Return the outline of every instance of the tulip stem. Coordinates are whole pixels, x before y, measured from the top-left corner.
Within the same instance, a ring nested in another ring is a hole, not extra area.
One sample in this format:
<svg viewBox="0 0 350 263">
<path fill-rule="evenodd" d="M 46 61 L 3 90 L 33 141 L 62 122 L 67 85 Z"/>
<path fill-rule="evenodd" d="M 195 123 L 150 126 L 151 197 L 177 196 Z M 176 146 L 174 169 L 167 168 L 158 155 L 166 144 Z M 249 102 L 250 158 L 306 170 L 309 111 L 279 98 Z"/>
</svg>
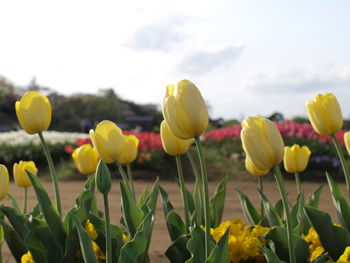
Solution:
<svg viewBox="0 0 350 263">
<path fill-rule="evenodd" d="M 198 220 L 197 224 L 200 225 L 202 224 L 203 209 L 204 204 L 203 193 L 203 184 L 201 178 L 198 173 L 197 167 L 194 161 L 192 154 L 188 151 L 187 154 L 187 156 L 189 160 L 193 170 L 196 180 L 196 184 L 198 184 L 199 190 L 200 207 L 196 207 L 197 219 Z"/>
<path fill-rule="evenodd" d="M 336 150 L 341 162 L 342 167 L 345 177 L 347 188 L 349 196 L 349 200 L 350 198 L 350 175 L 348 166 L 345 159 L 344 155 L 337 139 L 335 135 L 332 135 L 332 137 Z"/>
<path fill-rule="evenodd" d="M 178 173 L 179 179 L 180 189 L 181 189 L 184 206 L 184 211 L 186 226 L 186 233 L 188 234 L 189 229 L 190 225 L 190 218 L 189 211 L 188 200 L 186 191 L 185 186 L 183 173 L 181 161 L 181 157 L 182 156 L 179 155 L 175 156 Z"/>
<path fill-rule="evenodd" d="M 206 259 L 209 257 L 210 251 L 209 252 L 210 246 L 209 248 L 210 240 L 210 220 L 209 199 L 209 195 L 208 182 L 206 166 L 204 155 L 201 142 L 200 137 L 196 136 L 195 139 L 196 144 L 201 168 L 202 180 L 203 184 L 204 200 L 204 205 L 205 225 L 205 251 Z"/>
<path fill-rule="evenodd" d="M 135 195 L 135 190 L 134 186 L 133 179 L 132 171 L 130 163 L 129 163 L 126 165 L 127 169 L 128 179 L 130 183 L 131 188 L 134 195 Z"/>
<path fill-rule="evenodd" d="M 105 221 L 106 239 L 106 263 L 112 263 L 112 246 L 111 241 L 110 222 L 109 209 L 108 198 L 108 194 L 103 194 L 104 201 L 105 217 Z"/>
<path fill-rule="evenodd" d="M 38 134 L 44 150 L 44 152 L 46 156 L 50 171 L 52 182 L 53 182 L 55 199 L 56 201 L 56 205 L 58 212 L 61 218 L 61 205 L 59 189 L 58 185 L 58 181 L 56 172 L 51 155 L 47 145 L 44 139 L 42 132 L 38 132 Z"/>
<path fill-rule="evenodd" d="M 27 210 L 27 189 L 29 188 L 25 187 L 24 189 L 24 193 L 23 208 L 23 213 L 25 214 Z"/>
<path fill-rule="evenodd" d="M 301 185 L 300 176 L 298 172 L 295 172 L 294 176 L 295 174 L 295 178 L 298 194 L 302 193 L 301 192 Z"/>
<path fill-rule="evenodd" d="M 125 183 L 128 187 L 133 193 L 134 195 L 134 193 L 131 187 L 130 183 L 128 179 L 128 177 L 123 168 L 120 162 L 118 161 L 116 161 L 117 166 L 121 175 L 123 180 L 124 180 Z"/>
<path fill-rule="evenodd" d="M 263 193 L 264 192 L 263 181 L 263 176 L 258 176 L 259 191 Z M 264 207 L 263 202 L 261 199 L 260 204 L 261 216 L 265 215 L 264 214 Z"/>
<path fill-rule="evenodd" d="M 275 165 L 274 169 L 275 173 L 274 172 L 276 183 L 277 181 L 278 186 L 282 199 L 286 221 L 287 232 L 288 244 L 290 263 L 296 263 L 295 250 L 294 252 L 293 236 L 291 222 L 288 203 L 287 195 L 282 175 L 280 170 L 279 165 Z"/>
</svg>

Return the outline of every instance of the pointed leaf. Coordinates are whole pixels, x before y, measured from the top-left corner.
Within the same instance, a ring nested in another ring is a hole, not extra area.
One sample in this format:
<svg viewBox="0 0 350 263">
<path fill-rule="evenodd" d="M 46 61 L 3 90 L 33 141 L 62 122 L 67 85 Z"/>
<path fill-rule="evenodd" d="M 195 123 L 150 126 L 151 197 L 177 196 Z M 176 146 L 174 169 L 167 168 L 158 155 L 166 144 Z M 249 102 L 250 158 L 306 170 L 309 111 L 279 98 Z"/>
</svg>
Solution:
<svg viewBox="0 0 350 263">
<path fill-rule="evenodd" d="M 228 237 L 230 229 L 228 228 L 227 228 L 224 235 L 222 236 L 209 256 L 209 258 L 204 262 L 209 263 L 228 263 L 229 261 L 228 241 Z"/>
<path fill-rule="evenodd" d="M 227 176 L 222 179 L 218 185 L 214 194 L 210 201 L 210 218 L 211 226 L 213 227 L 217 227 L 221 222 L 224 208 L 226 192 L 226 189 L 228 178 Z"/>
<path fill-rule="evenodd" d="M 321 242 L 326 251 L 327 251 L 332 259 L 337 260 L 342 254 L 347 246 L 350 246 L 350 237 L 349 233 L 345 228 L 333 225 L 331 218 L 328 214 L 315 208 L 311 207 L 305 207 L 304 210 L 308 218 L 312 225 L 315 229 L 319 236 Z"/>
<path fill-rule="evenodd" d="M 45 189 L 41 183 L 38 177 L 34 175 L 27 171 L 27 174 L 32 183 L 34 189 L 44 217 L 52 234 L 54 238 L 61 247 L 62 251 L 64 251 L 64 246 L 66 235 L 62 222 L 56 207 L 52 203 Z"/>
<path fill-rule="evenodd" d="M 4 229 L 4 237 L 13 257 L 16 261 L 20 263 L 21 262 L 21 258 L 23 254 L 27 253 L 27 249 L 23 242 L 20 238 L 16 232 L 9 224 L 2 220 L 2 224 Z"/>
<path fill-rule="evenodd" d="M 283 226 L 284 224 L 282 220 L 278 214 L 274 207 L 267 198 L 263 192 L 259 191 L 262 201 L 263 201 L 264 209 L 270 225 L 270 227 L 277 226 Z"/>
<path fill-rule="evenodd" d="M 191 258 L 190 259 L 185 262 L 187 263 L 201 263 L 205 262 L 206 258 L 205 251 L 205 233 L 201 227 L 197 226 L 196 226 L 192 229 L 191 233 L 191 237 L 187 243 L 187 247 L 191 254 Z M 211 252 L 215 245 L 211 240 L 210 242 L 210 247 L 209 252 L 210 250 Z"/>
<path fill-rule="evenodd" d="M 334 205 L 336 209 L 339 222 L 349 231 L 350 231 L 350 208 L 348 203 L 339 187 L 336 183 L 327 172 L 326 175 L 331 192 Z"/>
<path fill-rule="evenodd" d="M 187 248 L 188 236 L 182 235 L 172 243 L 166 251 L 165 254 L 171 263 L 182 263 L 189 259 L 191 255 Z"/>
<path fill-rule="evenodd" d="M 262 251 L 268 263 L 286 263 L 285 261 L 281 261 L 278 257 L 271 249 L 264 247 L 260 247 L 260 248 Z"/>
<path fill-rule="evenodd" d="M 311 207 L 317 208 L 319 203 L 319 202 L 323 187 L 323 185 L 320 185 L 308 198 L 308 200 L 307 205 Z"/>
<path fill-rule="evenodd" d="M 82 226 L 81 223 L 77 217 L 72 213 L 71 212 L 71 217 L 75 223 L 76 224 L 80 242 L 80 245 L 82 252 L 84 260 L 87 263 L 98 263 L 95 253 L 92 246 L 92 241 L 90 237 L 86 232 Z"/>
<path fill-rule="evenodd" d="M 129 233 L 132 237 L 136 234 L 137 230 L 141 223 L 144 216 L 144 214 L 142 210 L 138 207 L 136 202 L 130 189 L 123 181 L 120 181 L 121 197 L 121 204 L 123 216 L 123 218 Z"/>
<path fill-rule="evenodd" d="M 259 224 L 260 220 L 261 220 L 261 216 L 259 212 L 254 206 L 246 195 L 238 189 L 235 188 L 235 190 L 238 195 L 240 199 L 241 206 L 246 217 L 250 223 L 254 225 Z"/>
</svg>

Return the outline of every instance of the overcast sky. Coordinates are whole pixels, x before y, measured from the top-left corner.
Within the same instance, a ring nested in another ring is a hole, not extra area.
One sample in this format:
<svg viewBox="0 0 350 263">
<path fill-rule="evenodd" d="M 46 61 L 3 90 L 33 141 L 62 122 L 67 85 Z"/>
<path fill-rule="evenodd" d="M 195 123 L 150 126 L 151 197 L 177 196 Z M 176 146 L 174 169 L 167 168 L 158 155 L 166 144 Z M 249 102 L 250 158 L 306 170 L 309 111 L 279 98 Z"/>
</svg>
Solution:
<svg viewBox="0 0 350 263">
<path fill-rule="evenodd" d="M 321 92 L 332 92 L 337 96 L 342 106 L 344 116 L 350 119 L 350 1 L 326 0 L 263 0 L 192 1 L 187 0 L 165 1 L 104 1 L 72 0 L 62 1 L 19 1 L 0 1 L 0 74 L 19 85 L 27 85 L 35 75 L 38 84 L 46 86 L 65 94 L 86 92 L 95 93 L 101 88 L 113 87 L 122 98 L 141 103 L 161 103 L 167 85 L 186 78 L 195 83 L 211 107 L 212 117 L 241 118 L 250 115 L 268 115 L 278 110 L 287 116 L 306 115 L 304 106 L 305 102 Z"/>
</svg>

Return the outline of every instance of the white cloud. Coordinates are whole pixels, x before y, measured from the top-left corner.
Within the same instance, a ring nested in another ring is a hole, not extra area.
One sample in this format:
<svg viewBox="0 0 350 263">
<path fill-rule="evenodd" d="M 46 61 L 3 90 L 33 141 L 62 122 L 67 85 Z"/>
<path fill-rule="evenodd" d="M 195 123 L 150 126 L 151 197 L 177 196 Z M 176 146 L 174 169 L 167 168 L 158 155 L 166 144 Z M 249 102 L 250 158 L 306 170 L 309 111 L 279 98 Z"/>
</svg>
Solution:
<svg viewBox="0 0 350 263">
<path fill-rule="evenodd" d="M 252 73 L 245 82 L 243 86 L 253 91 L 257 91 L 263 93 L 298 93 L 319 92 L 323 92 L 350 86 L 350 67 L 338 67 L 314 65 L 308 66 L 302 65 L 302 66 L 280 69 L 275 68 L 261 69 Z"/>
<path fill-rule="evenodd" d="M 230 44 L 231 45 L 225 45 L 215 49 L 211 50 L 194 51 L 186 53 L 184 58 L 177 67 L 177 71 L 185 73 L 194 74 L 198 75 L 206 73 L 220 66 L 224 65 L 228 66 L 234 61 L 236 60 L 243 50 L 244 46 L 241 44 L 234 45 Z"/>
</svg>

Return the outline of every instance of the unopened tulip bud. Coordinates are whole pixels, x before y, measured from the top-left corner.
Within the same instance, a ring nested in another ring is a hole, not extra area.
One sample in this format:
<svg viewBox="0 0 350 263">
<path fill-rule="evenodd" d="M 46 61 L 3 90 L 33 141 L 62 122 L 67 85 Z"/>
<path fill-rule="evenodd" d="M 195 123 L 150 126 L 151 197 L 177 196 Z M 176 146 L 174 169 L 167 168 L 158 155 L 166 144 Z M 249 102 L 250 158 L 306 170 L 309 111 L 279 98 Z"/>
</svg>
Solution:
<svg viewBox="0 0 350 263">
<path fill-rule="evenodd" d="M 16 102 L 15 107 L 16 113 L 19 121 L 23 129 L 29 134 L 33 134 L 47 130 L 51 123 L 52 111 L 50 102 L 48 98 L 40 93 L 35 91 L 30 91 L 25 93 L 20 100 Z"/>
<path fill-rule="evenodd" d="M 244 120 L 242 124 L 241 138 L 244 151 L 256 168 L 263 170 L 269 170 L 276 165 L 282 162 L 284 154 L 284 145 L 282 137 L 279 131 L 273 122 L 265 118 L 259 116 L 257 117 L 249 117 Z"/>
<path fill-rule="evenodd" d="M 329 93 L 323 94 L 318 94 L 314 99 L 307 102 L 306 105 L 306 109 L 311 123 L 313 128 L 318 134 L 323 135 L 333 135 L 342 128 L 343 123 L 343 119 L 341 109 L 339 104 L 336 98 L 333 94 Z"/>
<path fill-rule="evenodd" d="M 21 161 L 18 163 L 14 163 L 13 170 L 14 180 L 16 185 L 20 187 L 25 188 L 30 187 L 32 184 L 27 174 L 27 172 L 29 172 L 34 175 L 37 175 L 38 171 L 37 167 L 33 161 Z"/>
<path fill-rule="evenodd" d="M 190 139 L 202 135 L 208 127 L 208 113 L 206 105 L 199 90 L 194 84 L 187 80 L 182 80 L 176 84 L 167 86 L 166 96 L 163 101 L 163 105 L 162 109 L 164 118 L 172 132 L 178 137 L 182 139 Z"/>
<path fill-rule="evenodd" d="M 301 172 L 305 170 L 309 160 L 311 153 L 310 149 L 306 146 L 300 147 L 299 145 L 295 144 L 291 147 L 285 147 L 284 164 L 285 170 L 290 173 L 297 173 Z"/>
</svg>

